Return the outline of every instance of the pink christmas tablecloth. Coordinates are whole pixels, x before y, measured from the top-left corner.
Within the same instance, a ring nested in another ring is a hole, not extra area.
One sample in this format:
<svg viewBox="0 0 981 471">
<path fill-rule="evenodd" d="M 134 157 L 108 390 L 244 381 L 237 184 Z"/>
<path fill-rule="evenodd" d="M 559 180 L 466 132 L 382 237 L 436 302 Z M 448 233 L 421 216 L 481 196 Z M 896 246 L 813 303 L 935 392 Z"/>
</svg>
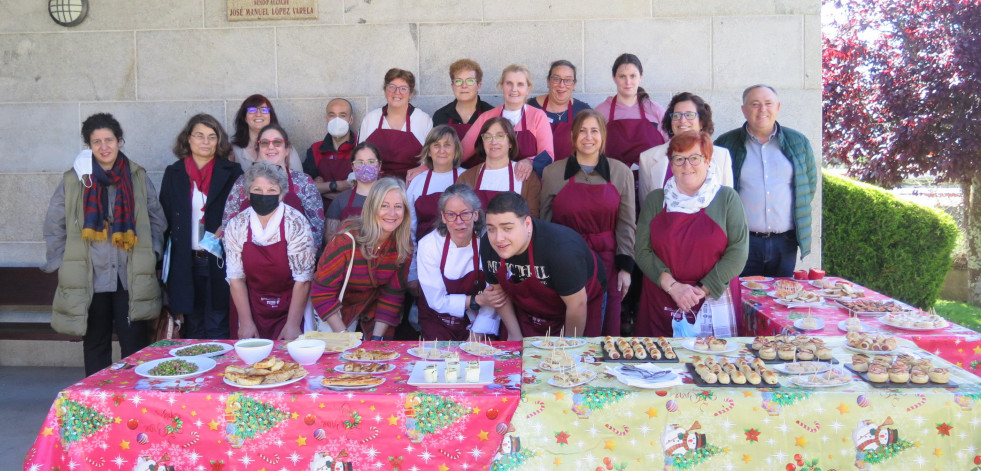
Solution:
<svg viewBox="0 0 981 471">
<path fill-rule="evenodd" d="M 387 382 L 373 389 L 336 391 L 321 386 L 321 378 L 341 362 L 337 354 L 325 355 L 314 365 L 305 367 L 311 373 L 300 382 L 272 389 L 245 389 L 225 384 L 221 375 L 228 364 L 243 364 L 233 351 L 218 358 L 216 368 L 199 376 L 175 381 L 155 381 L 136 375 L 131 366 L 168 356 L 169 349 L 196 341 L 160 342 L 124 359 L 129 368 L 104 370 L 60 392 L 24 462 L 24 471 L 56 470 L 213 471 L 249 470 L 286 471 L 382 470 L 386 471 L 487 469 L 499 449 L 520 398 L 521 342 L 494 342 L 509 353 L 496 358 L 493 384 L 474 388 L 422 389 L 406 384 L 416 359 L 405 351 L 417 345 L 411 342 L 366 342 L 366 347 L 400 351 L 395 370 L 383 375 Z M 273 355 L 291 361 L 284 345 L 278 342 Z M 461 352 L 461 360 L 489 360 Z"/>
<path fill-rule="evenodd" d="M 774 298 L 767 295 L 762 291 L 756 291 L 743 287 L 742 292 L 744 324 L 748 330 L 747 335 L 756 336 L 765 336 L 774 335 L 784 332 L 801 332 L 793 326 L 795 320 L 810 314 L 825 321 L 824 329 L 808 331 L 808 335 L 829 336 L 842 336 L 845 332 L 839 329 L 838 323 L 849 318 L 849 311 L 829 301 L 817 307 L 805 308 L 790 308 L 776 303 Z M 911 340 L 919 347 L 981 377 L 981 334 L 953 322 L 946 328 L 927 331 L 910 331 L 884 324 L 878 317 L 860 317 L 861 321 L 870 327 L 874 333 L 895 336 Z M 863 288 L 868 299 L 886 300 L 891 298 L 867 288 Z M 806 290 L 817 290 L 806 282 L 803 282 Z M 836 277 L 830 279 L 842 279 Z"/>
</svg>

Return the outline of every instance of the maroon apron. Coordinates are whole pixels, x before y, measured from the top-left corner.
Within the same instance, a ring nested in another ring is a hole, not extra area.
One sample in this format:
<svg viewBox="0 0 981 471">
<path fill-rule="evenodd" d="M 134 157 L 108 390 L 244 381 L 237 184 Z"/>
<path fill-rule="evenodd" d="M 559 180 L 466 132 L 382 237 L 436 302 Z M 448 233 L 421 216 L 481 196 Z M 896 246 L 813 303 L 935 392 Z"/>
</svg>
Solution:
<svg viewBox="0 0 981 471">
<path fill-rule="evenodd" d="M 598 185 L 575 182 L 574 177 L 569 179 L 565 185 L 554 198 L 551 206 L 553 222 L 569 227 L 581 235 L 590 247 L 604 263 L 607 279 L 607 291 L 606 310 L 602 328 L 602 335 L 619 336 L 622 293 L 617 290 L 617 272 L 615 258 L 617 246 L 615 232 L 620 201 L 620 194 L 614 185 L 608 182 Z"/>
<path fill-rule="evenodd" d="M 726 250 L 728 239 L 722 228 L 705 213 L 703 209 L 696 213 L 689 214 L 664 210 L 651 221 L 650 225 L 652 249 L 680 283 L 695 284 L 711 271 Z M 669 294 L 653 281 L 644 275 L 640 302 L 634 332 L 635 336 L 672 336 L 671 315 L 665 308 L 676 310 L 677 306 Z M 693 310 L 697 311 L 701 306 L 700 302 Z M 734 278 L 730 283 L 738 282 L 738 278 Z"/>
<path fill-rule="evenodd" d="M 252 315 L 259 337 L 276 340 L 286 323 L 290 306 L 294 283 L 293 277 L 289 264 L 285 234 L 285 215 L 279 224 L 280 241 L 267 246 L 259 246 L 252 242 L 251 224 L 249 225 L 247 239 L 243 245 L 242 256 L 243 269 L 246 274 L 246 282 L 248 289 L 248 297 Z"/>
<path fill-rule="evenodd" d="M 447 314 L 437 312 L 430 307 L 423 291 L 417 302 L 419 312 L 418 319 L 423 340 L 447 340 L 458 341 L 467 340 L 469 333 L 468 328 L 470 321 L 467 315 L 458 318 Z M 444 243 L 440 266 L 440 270 L 447 294 L 456 294 L 475 295 L 484 288 L 485 284 L 483 271 L 479 267 L 479 257 L 476 236 L 472 237 L 471 244 L 473 252 L 473 270 L 461 278 L 454 280 L 448 279 L 445 275 L 445 267 L 451 241 L 451 237 L 447 236 Z"/>
<path fill-rule="evenodd" d="M 664 143 L 664 137 L 647 118 L 642 103 L 638 100 L 637 105 L 640 109 L 641 119 L 627 119 L 615 120 L 615 111 L 618 98 L 614 95 L 610 109 L 610 117 L 607 126 L 606 155 L 621 161 L 629 167 L 638 163 L 640 153 L 646 150 Z"/>
<path fill-rule="evenodd" d="M 324 152 L 319 149 L 320 145 L 314 145 L 312 149 L 314 157 L 314 161 L 320 177 L 326 182 L 339 181 L 345 181 L 351 172 L 352 165 L 351 156 L 351 151 L 354 147 L 348 142 L 344 142 L 337 151 Z M 332 200 L 323 194 L 324 208 L 326 209 Z"/>
<path fill-rule="evenodd" d="M 366 138 L 366 142 L 370 142 L 378 148 L 383 164 L 383 170 L 386 176 L 396 177 L 404 181 L 408 170 L 418 167 L 419 155 L 423 146 L 411 132 L 411 115 L 415 108 L 410 105 L 407 111 L 405 127 L 406 131 L 391 129 L 382 129 L 387 112 L 387 105 L 382 108 L 382 114 L 379 120 L 378 128 Z"/>
<path fill-rule="evenodd" d="M 449 118 L 447 124 L 449 126 L 456 131 L 458 137 L 461 141 L 463 138 L 473 125 L 472 123 L 454 123 L 454 118 Z M 479 115 L 479 112 L 475 112 L 475 115 Z"/>
<path fill-rule="evenodd" d="M 354 206 L 354 202 L 357 188 L 357 183 L 355 183 L 350 192 L 347 203 L 341 212 L 341 220 L 356 216 L 361 216 L 363 207 Z"/>
<path fill-rule="evenodd" d="M 421 196 L 416 199 L 414 203 L 414 207 L 417 223 L 415 235 L 417 241 L 427 234 L 431 231 L 440 215 L 438 204 L 442 191 L 429 194 L 428 190 L 433 172 L 431 169 L 427 174 Z M 453 182 L 455 183 L 458 177 L 458 169 L 453 168 Z"/>
<path fill-rule="evenodd" d="M 504 190 L 481 190 L 480 188 L 484 171 L 487 166 L 482 166 L 479 172 L 475 186 L 475 192 L 480 200 L 484 209 L 488 207 L 489 202 L 494 196 L 503 191 Z M 509 183 L 508 191 L 515 192 L 515 185 L 513 167 L 512 163 L 508 161 Z"/>
<path fill-rule="evenodd" d="M 573 152 L 571 127 L 573 119 L 573 112 L 572 99 L 570 99 L 568 106 L 567 119 L 563 122 L 551 123 L 554 153 L 554 161 L 562 160 L 571 156 Z M 541 109 L 547 110 L 548 104 L 548 96 L 546 95 Z"/>
<path fill-rule="evenodd" d="M 501 287 L 510 298 L 523 336 L 543 336 L 549 333 L 556 335 L 564 327 L 566 318 L 566 304 L 556 291 L 545 286 L 536 276 L 532 276 L 519 283 L 511 283 L 505 260 L 501 259 L 496 275 Z M 603 291 L 596 268 L 596 257 L 593 253 L 594 270 L 585 286 L 587 298 L 587 311 L 585 331 L 576 335 L 591 337 L 599 336 L 602 329 L 602 311 Z M 534 243 L 530 243 L 528 249 L 530 272 L 536 274 L 533 249 Z M 573 335 L 567 331 L 567 335 Z"/>
<path fill-rule="evenodd" d="M 517 160 L 536 156 L 538 153 L 538 145 L 536 136 L 528 129 L 526 121 L 526 105 L 522 105 L 522 111 L 520 124 L 521 126 L 521 130 L 515 132 L 518 149 L 518 155 Z"/>
</svg>

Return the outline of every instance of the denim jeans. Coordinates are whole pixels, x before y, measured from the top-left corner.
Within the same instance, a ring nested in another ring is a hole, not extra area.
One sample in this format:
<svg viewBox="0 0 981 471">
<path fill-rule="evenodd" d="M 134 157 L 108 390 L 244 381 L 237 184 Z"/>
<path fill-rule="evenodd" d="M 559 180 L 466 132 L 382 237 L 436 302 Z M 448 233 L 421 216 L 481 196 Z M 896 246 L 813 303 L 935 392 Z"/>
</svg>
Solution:
<svg viewBox="0 0 981 471">
<path fill-rule="evenodd" d="M 740 276 L 752 276 L 791 277 L 796 263 L 797 251 L 797 243 L 795 231 L 788 232 L 764 238 L 755 236 L 751 234 L 749 238 L 749 252 L 747 261 L 744 269 Z"/>
</svg>

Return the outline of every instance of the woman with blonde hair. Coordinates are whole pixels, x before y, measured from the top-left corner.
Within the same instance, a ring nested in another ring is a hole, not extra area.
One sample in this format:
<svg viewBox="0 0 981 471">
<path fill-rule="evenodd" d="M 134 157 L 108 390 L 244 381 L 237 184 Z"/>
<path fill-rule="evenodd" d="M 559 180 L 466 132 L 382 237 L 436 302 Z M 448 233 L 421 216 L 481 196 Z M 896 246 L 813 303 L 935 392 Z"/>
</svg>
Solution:
<svg viewBox="0 0 981 471">
<path fill-rule="evenodd" d="M 373 340 L 389 340 L 393 338 L 405 292 L 406 281 L 413 252 L 408 204 L 404 183 L 394 178 L 382 178 L 374 184 L 366 199 L 361 215 L 345 220 L 338 231 L 328 243 L 319 263 L 312 289 L 312 300 L 317 316 L 334 331 L 354 330 L 359 323 L 361 330 Z"/>
</svg>

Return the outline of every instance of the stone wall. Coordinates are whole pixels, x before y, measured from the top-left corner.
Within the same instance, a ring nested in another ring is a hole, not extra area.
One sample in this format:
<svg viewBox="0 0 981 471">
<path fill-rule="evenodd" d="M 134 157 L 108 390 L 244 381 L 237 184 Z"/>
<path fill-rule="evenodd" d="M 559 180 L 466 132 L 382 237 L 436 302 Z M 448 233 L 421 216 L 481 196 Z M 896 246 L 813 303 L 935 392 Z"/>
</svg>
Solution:
<svg viewBox="0 0 981 471">
<path fill-rule="evenodd" d="M 126 154 L 149 169 L 156 182 L 174 158 L 170 151 L 175 136 L 190 115 L 205 111 L 229 125 L 243 97 L 259 92 L 271 98 L 282 122 L 299 148 L 305 149 L 325 135 L 324 108 L 328 97 L 345 96 L 355 104 L 356 119 L 384 103 L 382 76 L 390 66 L 411 70 L 417 74 L 415 105 L 430 113 L 452 99 L 447 65 L 464 56 L 480 61 L 485 73 L 482 97 L 494 104 L 502 103 L 495 86 L 501 69 L 512 62 L 527 65 L 533 72 L 534 94 L 544 93 L 547 64 L 556 59 L 569 59 L 580 68 L 576 97 L 594 105 L 616 91 L 609 68 L 622 51 L 637 54 L 646 66 L 643 84 L 655 101 L 666 104 L 673 93 L 692 90 L 713 106 L 717 133 L 741 125 L 740 94 L 745 86 L 763 81 L 777 88 L 783 102 L 780 122 L 806 133 L 819 154 L 821 131 L 821 29 L 819 0 L 398 0 L 318 0 L 318 20 L 227 22 L 224 0 L 92 0 L 88 18 L 76 28 L 62 28 L 48 18 L 44 1 L 0 0 L 0 193 L 0 265 L 37 265 L 45 258 L 41 226 L 48 201 L 60 177 L 82 146 L 79 133 L 82 120 L 93 112 L 110 111 L 123 123 Z M 820 265 L 820 230 L 815 230 L 815 253 L 803 264 Z M 815 227 L 820 226 L 820 196 L 817 192 Z"/>
</svg>

